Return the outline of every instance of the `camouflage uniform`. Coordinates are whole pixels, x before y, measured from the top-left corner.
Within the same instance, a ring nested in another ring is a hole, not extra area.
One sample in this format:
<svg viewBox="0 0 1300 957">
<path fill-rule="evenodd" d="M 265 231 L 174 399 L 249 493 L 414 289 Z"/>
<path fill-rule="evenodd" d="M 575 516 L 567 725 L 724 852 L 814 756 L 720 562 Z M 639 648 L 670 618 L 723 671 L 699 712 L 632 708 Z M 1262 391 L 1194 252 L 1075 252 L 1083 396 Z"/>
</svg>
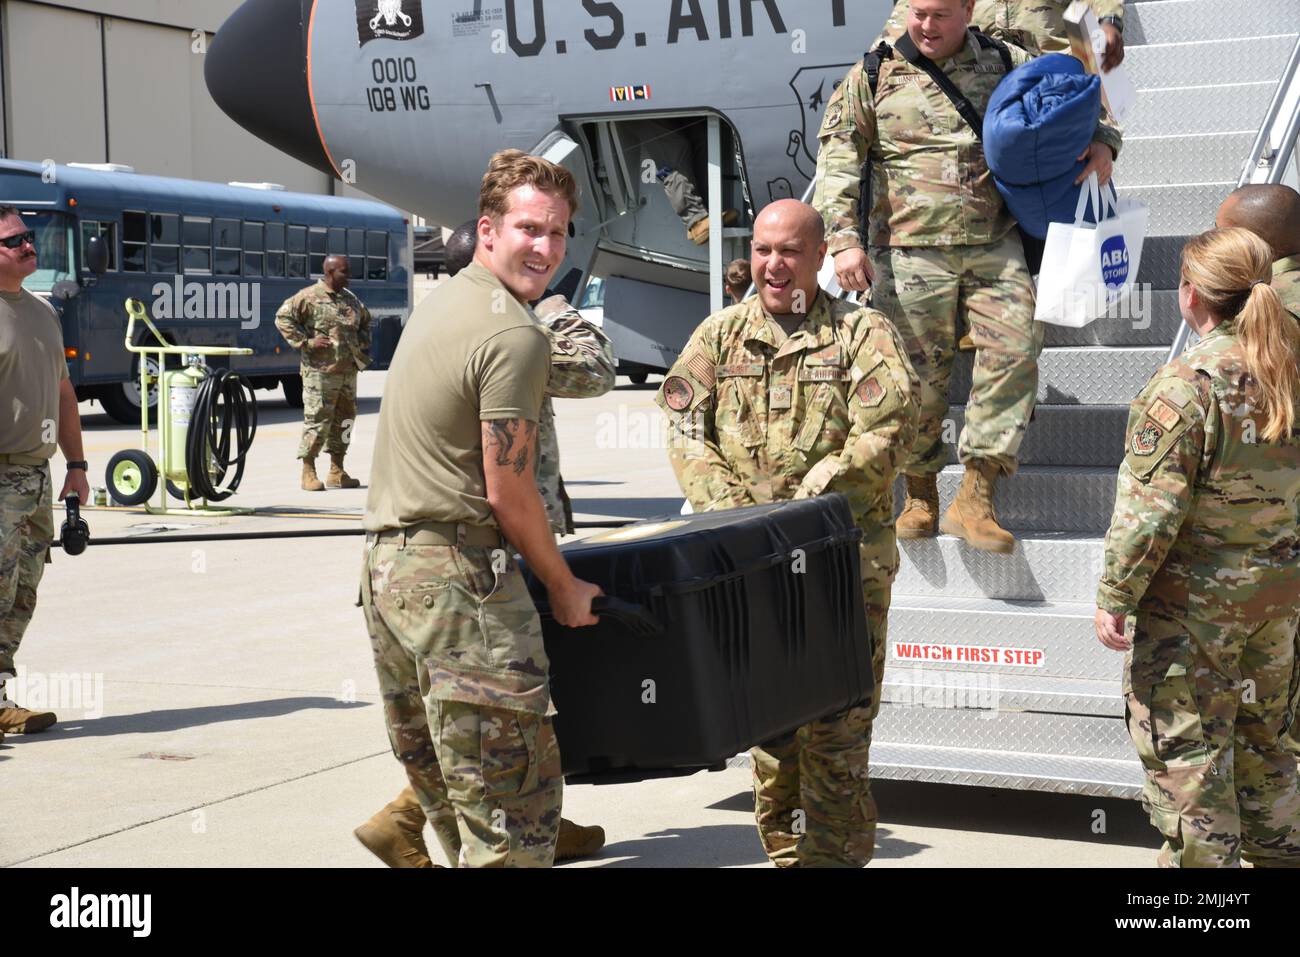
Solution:
<svg viewBox="0 0 1300 957">
<path fill-rule="evenodd" d="M 968 327 L 977 350 L 965 426 L 959 445 L 960 461 L 986 460 L 1010 475 L 1034 403 L 1042 328 L 1033 322 L 1033 291 L 1019 239 L 986 165 L 980 140 L 923 72 L 897 55 L 881 63 L 877 96 L 873 98 L 863 65 L 855 65 L 829 101 L 821 132 L 815 205 L 826 221 L 831 254 L 863 245 L 858 223 L 862 164 L 869 161 L 873 201 L 869 231 L 870 255 L 876 275 L 871 302 L 896 324 L 921 383 L 921 414 L 916 443 L 905 469 L 913 476 L 939 472 L 946 463 L 941 426 L 948 407 L 948 384 L 961 326 Z M 1004 72 L 998 51 L 981 49 L 970 36 L 964 48 L 942 64 L 957 85 L 981 111 Z M 1016 64 L 1029 59 L 1023 51 L 1008 47 Z"/>
<path fill-rule="evenodd" d="M 1070 52 L 1070 44 L 1065 33 L 1064 13 L 1071 0 L 977 0 L 971 24 L 989 35 L 1017 45 L 1032 53 Z M 879 38 L 892 43 L 905 32 L 907 16 L 910 9 L 908 0 L 898 1 Z M 1097 16 L 1116 16 L 1122 20 L 1124 11 L 1123 0 L 1090 0 L 1090 5 Z"/>
<path fill-rule="evenodd" d="M 546 328 L 551 344 L 551 369 L 539 419 L 537 481 L 551 527 L 556 534 L 571 534 L 574 530 L 571 505 L 561 477 L 558 438 L 555 426 L 552 398 L 592 398 L 608 393 L 616 383 L 616 362 L 611 341 L 600 329 L 588 322 L 561 296 L 554 296 L 538 304 L 533 311 Z"/>
<path fill-rule="evenodd" d="M 1096 603 L 1104 611 L 1135 616 L 1133 648 L 1126 660 L 1125 689 L 1128 727 L 1148 776 L 1143 801 L 1165 841 L 1160 860 L 1165 866 L 1236 866 L 1242 857 L 1260 865 L 1300 866 L 1300 793 L 1295 762 L 1279 741 L 1294 717 L 1297 678 L 1295 643 L 1300 597 L 1300 537 L 1297 527 L 1300 486 L 1300 437 L 1267 443 L 1255 433 L 1264 427 L 1255 384 L 1245 373 L 1244 351 L 1231 323 L 1224 323 L 1155 375 L 1131 408 L 1125 460 L 1120 470 L 1114 517 L 1106 539 L 1104 569 Z"/>
<path fill-rule="evenodd" d="M 1300 322 L 1300 255 L 1278 260 L 1274 263 L 1272 286 L 1277 292 L 1285 308 Z"/>
<path fill-rule="evenodd" d="M 297 458 L 314 461 L 323 444 L 329 455 L 341 457 L 346 454 L 349 438 L 348 425 L 356 419 L 356 373 L 370 364 L 371 317 L 367 309 L 350 290 L 332 291 L 321 281 L 289 298 L 276 313 L 276 325 L 289 346 L 301 351 L 301 373 L 303 381 L 304 427 Z M 323 349 L 312 348 L 309 341 L 318 336 L 328 336 L 331 345 Z"/>
<path fill-rule="evenodd" d="M 1300 323 L 1300 256 L 1294 256 L 1275 261 L 1273 268 L 1273 279 L 1271 284 L 1278 294 L 1284 307 Z M 1293 723 L 1286 738 L 1287 747 L 1300 759 L 1300 720 Z M 1300 631 L 1297 635 L 1296 652 L 1297 660 L 1300 661 Z"/>
<path fill-rule="evenodd" d="M 34 612 L 38 589 L 54 536 L 50 470 L 47 461 L 40 465 L 0 464 L 0 687 L 5 683 L 4 675 L 14 675 L 14 658 Z"/>
<path fill-rule="evenodd" d="M 459 867 L 551 866 L 559 826 L 563 778 L 553 726 L 546 657 L 540 623 L 518 566 L 506 548 L 476 545 L 446 546 L 403 543 L 400 533 L 370 541 L 362 576 L 362 596 L 392 749 L 402 764 L 439 841 Z"/>
<path fill-rule="evenodd" d="M 756 812 L 762 845 L 776 865 L 865 865 L 873 854 L 876 811 L 867 776 L 871 726 L 879 707 L 891 584 L 897 570 L 892 483 L 914 433 L 916 380 L 895 330 L 881 314 L 819 294 L 804 322 L 788 337 L 755 297 L 710 316 L 694 333 L 656 398 L 670 419 L 670 460 L 684 493 L 698 512 L 840 492 L 847 496 L 864 535 L 861 550 L 864 595 L 873 648 L 876 688 L 871 704 L 849 708 L 753 750 Z"/>
</svg>

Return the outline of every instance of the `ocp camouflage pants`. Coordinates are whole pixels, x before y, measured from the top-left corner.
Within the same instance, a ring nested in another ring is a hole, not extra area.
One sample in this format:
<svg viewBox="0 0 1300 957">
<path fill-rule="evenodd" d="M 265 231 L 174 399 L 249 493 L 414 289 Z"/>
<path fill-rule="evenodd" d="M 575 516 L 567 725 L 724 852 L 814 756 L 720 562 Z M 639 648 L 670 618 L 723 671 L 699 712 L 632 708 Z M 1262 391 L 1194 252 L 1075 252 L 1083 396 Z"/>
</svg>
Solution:
<svg viewBox="0 0 1300 957">
<path fill-rule="evenodd" d="M 325 373 L 303 368 L 302 372 L 304 411 L 304 427 L 297 458 L 302 459 L 315 459 L 323 446 L 331 456 L 345 456 L 350 438 L 350 428 L 354 423 L 357 415 L 356 392 L 357 374 L 355 370 L 344 373 Z"/>
<path fill-rule="evenodd" d="M 869 751 L 873 722 L 879 712 L 886 647 L 889 598 L 887 592 L 881 603 L 877 594 L 867 603 L 867 618 L 873 641 L 874 696 L 869 706 L 856 706 L 807 724 L 793 733 L 751 750 L 757 827 L 764 850 L 776 867 L 862 867 L 873 857 L 878 812 L 869 781 Z"/>
<path fill-rule="evenodd" d="M 1139 610 L 1135 623 L 1134 647 L 1126 662 L 1125 689 L 1128 728 L 1147 774 L 1143 800 L 1153 824 L 1166 839 L 1159 864 L 1171 867 L 1238 867 L 1242 857 L 1258 866 L 1300 867 L 1300 794 L 1296 762 L 1281 740 L 1291 717 L 1298 676 L 1295 654 L 1296 618 L 1239 625 L 1222 625 L 1170 618 Z"/>
<path fill-rule="evenodd" d="M 944 420 L 948 412 L 951 370 L 963 330 L 968 330 L 975 347 L 972 383 L 958 448 L 960 461 L 982 460 L 996 464 L 1005 475 L 1015 473 L 1017 457 L 1036 398 L 1038 382 L 1037 358 L 1043 346 L 1044 325 L 1034 322 L 1034 293 L 1018 234 L 1013 230 L 1001 241 L 984 245 L 936 247 L 873 247 L 870 252 L 875 275 L 871 303 L 895 323 L 921 384 L 921 408 L 917 437 L 905 472 L 916 476 L 940 472 L 948 460 L 943 438 Z"/>
<path fill-rule="evenodd" d="M 0 465 L 0 674 L 14 674 L 14 658 L 34 612 L 38 589 L 54 534 L 49 466 Z"/>
<path fill-rule="evenodd" d="M 539 619 L 514 561 L 499 578 L 492 573 L 492 553 L 486 548 L 378 544 L 369 546 L 363 572 L 362 597 L 392 750 L 400 761 L 441 846 L 460 867 L 542 867 L 551 866 L 559 827 L 563 780 L 552 719 L 544 711 L 549 700 L 544 679 L 520 671 L 518 695 L 509 694 L 507 664 L 534 661 L 546 666 Z M 449 667 L 466 677 L 448 682 Z"/>
</svg>

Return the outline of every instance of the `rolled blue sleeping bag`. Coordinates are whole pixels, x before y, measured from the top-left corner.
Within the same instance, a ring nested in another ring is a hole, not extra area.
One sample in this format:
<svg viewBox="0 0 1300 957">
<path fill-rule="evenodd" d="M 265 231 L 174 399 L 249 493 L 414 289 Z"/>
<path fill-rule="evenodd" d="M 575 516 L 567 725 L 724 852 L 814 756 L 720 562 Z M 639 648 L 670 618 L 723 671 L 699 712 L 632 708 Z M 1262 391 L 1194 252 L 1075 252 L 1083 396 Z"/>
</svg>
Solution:
<svg viewBox="0 0 1300 957">
<path fill-rule="evenodd" d="M 1101 112 L 1100 78 L 1086 73 L 1080 60 L 1065 54 L 1047 54 L 1015 68 L 996 88 L 985 113 L 983 136 L 984 151 L 996 185 L 1020 226 L 1029 234 L 1044 239 L 1050 222 L 1073 223 L 1080 189 L 1073 182 L 1086 165 L 1076 159 L 1091 144 Z M 1091 208 L 1088 221 L 1094 221 Z"/>
</svg>

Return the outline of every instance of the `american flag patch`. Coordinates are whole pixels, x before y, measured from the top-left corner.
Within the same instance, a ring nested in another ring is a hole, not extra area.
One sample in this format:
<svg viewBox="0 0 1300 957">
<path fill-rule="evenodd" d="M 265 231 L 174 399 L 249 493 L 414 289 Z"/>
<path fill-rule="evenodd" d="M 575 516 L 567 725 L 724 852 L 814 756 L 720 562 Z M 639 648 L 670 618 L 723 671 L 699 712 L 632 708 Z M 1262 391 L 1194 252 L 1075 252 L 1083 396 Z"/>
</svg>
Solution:
<svg viewBox="0 0 1300 957">
<path fill-rule="evenodd" d="M 685 366 L 705 388 L 711 389 L 715 382 L 715 367 L 701 352 L 693 352 L 685 361 Z"/>
</svg>

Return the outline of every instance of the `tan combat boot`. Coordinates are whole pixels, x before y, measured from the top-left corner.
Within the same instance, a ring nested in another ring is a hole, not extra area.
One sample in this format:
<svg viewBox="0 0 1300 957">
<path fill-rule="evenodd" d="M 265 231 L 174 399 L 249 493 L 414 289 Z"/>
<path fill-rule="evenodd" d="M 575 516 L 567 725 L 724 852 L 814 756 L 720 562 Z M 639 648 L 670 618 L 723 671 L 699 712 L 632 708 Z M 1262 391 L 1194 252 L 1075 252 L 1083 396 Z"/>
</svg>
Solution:
<svg viewBox="0 0 1300 957">
<path fill-rule="evenodd" d="M 920 476 L 906 475 L 906 498 L 903 510 L 896 520 L 896 536 L 901 539 L 917 539 L 934 537 L 938 534 L 939 514 L 939 499 L 936 473 Z"/>
<path fill-rule="evenodd" d="M 57 722 L 55 713 L 41 711 L 32 711 L 21 707 L 4 697 L 3 685 L 0 685 L 0 741 L 6 733 L 21 734 L 39 733 Z"/>
<path fill-rule="evenodd" d="M 316 472 L 314 459 L 304 459 L 301 486 L 303 490 L 312 491 L 319 491 L 324 490 L 324 485 L 318 477 Z"/>
<path fill-rule="evenodd" d="M 957 496 L 941 520 L 941 528 L 944 533 L 962 538 L 972 547 L 993 552 L 1010 553 L 1015 549 L 1015 537 L 998 525 L 993 504 L 993 493 L 999 469 L 991 463 L 972 461 L 967 463 L 966 471 Z"/>
<path fill-rule="evenodd" d="M 561 819 L 554 860 L 559 862 L 581 858 L 594 854 L 605 845 L 605 833 L 602 827 L 596 826 L 581 827 L 566 819 Z"/>
<path fill-rule="evenodd" d="M 354 834 L 361 843 L 390 868 L 433 868 L 423 836 L 426 817 L 412 788 L 408 786 L 396 799 L 355 830 Z"/>
<path fill-rule="evenodd" d="M 343 469 L 343 456 L 331 455 L 331 466 L 325 481 L 326 488 L 359 488 L 361 483 L 356 479 L 349 476 Z"/>
<path fill-rule="evenodd" d="M 710 226 L 710 218 L 706 216 L 688 229 L 688 236 L 696 245 L 704 245 L 709 242 Z M 723 215 L 723 226 L 733 226 L 739 219 L 739 212 L 734 209 L 727 209 Z"/>
</svg>

